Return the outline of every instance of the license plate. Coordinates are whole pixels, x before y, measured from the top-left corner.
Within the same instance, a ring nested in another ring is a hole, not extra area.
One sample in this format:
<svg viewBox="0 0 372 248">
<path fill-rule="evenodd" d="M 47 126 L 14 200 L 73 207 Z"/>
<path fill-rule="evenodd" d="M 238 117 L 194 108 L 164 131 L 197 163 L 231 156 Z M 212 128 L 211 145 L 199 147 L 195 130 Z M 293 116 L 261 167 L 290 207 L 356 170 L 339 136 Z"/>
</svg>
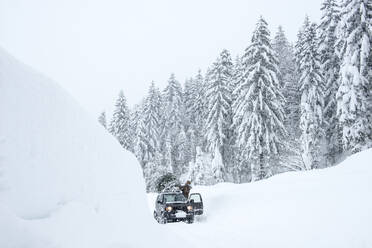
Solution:
<svg viewBox="0 0 372 248">
<path fill-rule="evenodd" d="M 186 213 L 183 211 L 177 211 L 179 212 L 175 212 L 177 213 L 175 214 L 177 218 L 185 218 L 186 217 Z"/>
</svg>

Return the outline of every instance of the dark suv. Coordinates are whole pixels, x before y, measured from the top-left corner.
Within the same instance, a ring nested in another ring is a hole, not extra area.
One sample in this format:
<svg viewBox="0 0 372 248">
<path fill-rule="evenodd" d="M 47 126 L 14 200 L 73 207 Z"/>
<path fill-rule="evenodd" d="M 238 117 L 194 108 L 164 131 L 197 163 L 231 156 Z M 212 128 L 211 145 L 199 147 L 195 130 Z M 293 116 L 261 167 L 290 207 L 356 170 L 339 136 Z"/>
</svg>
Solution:
<svg viewBox="0 0 372 248">
<path fill-rule="evenodd" d="M 203 207 L 200 194 L 191 194 L 189 199 L 186 199 L 181 192 L 165 192 L 159 194 L 155 202 L 154 217 L 158 222 L 164 224 L 170 222 L 175 222 L 184 221 L 188 223 L 194 223 L 194 214 L 199 214 L 199 215 L 203 213 Z M 195 203 L 195 199 L 199 201 Z"/>
</svg>

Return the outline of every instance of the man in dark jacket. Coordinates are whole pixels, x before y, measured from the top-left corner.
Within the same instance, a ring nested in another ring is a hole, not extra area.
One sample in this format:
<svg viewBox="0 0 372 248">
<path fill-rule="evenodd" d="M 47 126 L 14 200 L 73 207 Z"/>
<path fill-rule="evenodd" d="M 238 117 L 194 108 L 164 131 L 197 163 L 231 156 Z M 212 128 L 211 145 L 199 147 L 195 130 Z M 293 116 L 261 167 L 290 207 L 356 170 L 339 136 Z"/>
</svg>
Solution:
<svg viewBox="0 0 372 248">
<path fill-rule="evenodd" d="M 179 187 L 183 194 L 186 198 L 187 199 L 189 198 L 189 194 L 191 190 L 192 186 L 191 188 L 191 181 L 188 180 L 184 186 L 181 186 Z"/>
</svg>

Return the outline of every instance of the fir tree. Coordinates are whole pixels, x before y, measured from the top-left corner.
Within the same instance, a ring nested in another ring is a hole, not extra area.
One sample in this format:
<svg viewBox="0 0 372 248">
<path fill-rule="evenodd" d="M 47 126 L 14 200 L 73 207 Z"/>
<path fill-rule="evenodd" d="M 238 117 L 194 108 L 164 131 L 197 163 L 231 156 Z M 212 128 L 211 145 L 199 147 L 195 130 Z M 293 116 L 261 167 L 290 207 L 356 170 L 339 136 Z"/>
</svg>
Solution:
<svg viewBox="0 0 372 248">
<path fill-rule="evenodd" d="M 252 38 L 251 45 L 247 48 L 243 57 L 244 70 L 243 77 L 236 91 L 239 93 L 236 101 L 234 104 L 234 125 L 237 129 L 238 137 L 237 141 L 239 145 L 245 153 L 245 160 L 251 164 L 252 176 L 252 181 L 263 179 L 271 174 L 270 167 L 274 159 L 278 158 L 281 148 L 281 138 L 286 132 L 283 122 L 284 116 L 284 111 L 282 106 L 283 96 L 281 95 L 278 77 L 278 62 L 270 43 L 270 34 L 266 21 L 261 17 L 258 22 Z"/>
<path fill-rule="evenodd" d="M 295 60 L 293 48 L 287 39 L 285 35 L 284 31 L 280 25 L 275 36 L 273 43 L 273 48 L 277 55 L 278 60 L 279 74 L 279 79 L 282 93 L 285 98 L 286 102 L 285 106 L 286 120 L 285 120 L 287 127 L 292 129 L 298 125 L 299 119 L 299 89 L 298 82 L 296 79 L 295 64 Z"/>
<path fill-rule="evenodd" d="M 156 88 L 154 83 L 152 82 L 149 89 L 148 95 L 145 101 L 142 114 L 144 130 L 143 132 L 145 137 L 146 143 L 146 160 L 149 161 L 153 160 L 160 151 L 160 133 L 161 111 L 161 106 L 162 102 L 160 90 Z"/>
<path fill-rule="evenodd" d="M 144 130 L 143 115 L 142 117 L 143 111 L 144 101 L 142 100 L 140 104 L 136 104 L 131 112 L 131 116 L 130 123 L 131 134 L 133 138 L 133 149 L 131 150 L 135 155 L 139 161 L 142 167 L 143 167 L 143 163 L 146 151 L 145 148 L 146 147 L 144 137 Z"/>
<path fill-rule="evenodd" d="M 213 178 L 213 174 L 211 166 L 210 167 L 211 161 L 210 154 L 206 153 L 203 153 L 200 147 L 197 147 L 196 152 L 196 157 L 195 162 L 190 163 L 189 171 L 187 175 L 187 178 L 191 180 L 194 184 L 199 185 L 210 185 L 214 183 L 215 179 Z"/>
<path fill-rule="evenodd" d="M 229 52 L 227 50 L 223 50 L 218 59 L 214 64 L 210 74 L 210 79 L 207 91 L 206 100 L 207 98 L 207 107 L 208 115 L 206 125 L 206 132 L 207 148 L 209 152 L 213 153 L 213 156 L 221 158 L 224 157 L 229 140 L 229 135 L 231 123 L 231 92 L 230 83 L 232 79 L 233 66 Z M 224 172 L 216 174 L 216 179 L 218 182 L 224 180 Z M 219 170 L 224 170 L 221 164 Z M 223 163 L 222 158 L 220 163 Z"/>
<path fill-rule="evenodd" d="M 191 78 L 185 82 L 184 96 L 185 106 L 185 119 L 184 124 L 187 138 L 187 142 L 189 147 L 190 157 L 191 160 L 195 161 L 196 157 L 196 147 L 202 145 L 203 130 L 204 118 L 204 98 L 203 79 L 200 70 L 195 79 Z"/>
<path fill-rule="evenodd" d="M 226 181 L 238 183 L 240 182 L 240 176 L 239 168 L 243 160 L 241 158 L 242 151 L 237 143 L 237 138 L 238 134 L 235 128 L 230 128 L 229 150 L 225 156 L 225 161 L 228 162 L 226 170 L 227 170 Z M 233 106 L 239 94 L 236 89 L 237 89 L 240 83 L 240 80 L 244 79 L 243 77 L 244 69 L 243 60 L 241 56 L 237 55 L 235 59 L 232 79 L 230 84 L 231 92 L 231 106 Z M 233 117 L 233 112 L 232 115 Z M 244 180 L 247 181 L 249 180 Z"/>
<path fill-rule="evenodd" d="M 199 70 L 193 81 L 193 84 L 195 96 L 194 97 L 196 98 L 194 102 L 193 110 L 195 114 L 195 127 L 194 131 L 195 135 L 195 142 L 196 146 L 203 148 L 204 133 L 205 121 L 207 115 L 206 110 L 206 84 L 204 80 L 200 70 Z"/>
<path fill-rule="evenodd" d="M 110 124 L 109 130 L 111 134 L 117 138 L 122 147 L 128 150 L 131 150 L 132 143 L 132 139 L 130 129 L 130 113 L 123 91 L 120 91 L 119 96 L 116 102 L 115 107 L 114 113 Z"/>
<path fill-rule="evenodd" d="M 283 29 L 280 25 L 274 38 L 273 43 L 273 48 L 276 53 L 278 59 L 279 77 L 280 85 L 282 89 L 286 88 L 286 84 L 291 83 L 292 83 L 293 77 L 294 68 L 295 68 L 294 62 L 294 58 L 293 49 L 286 37 Z M 284 89 L 283 96 L 286 92 Z"/>
<path fill-rule="evenodd" d="M 339 86 L 337 94 L 337 114 L 342 126 L 343 145 L 345 150 L 354 153 L 371 146 L 372 122 L 371 115 L 372 111 L 371 102 L 372 80 L 372 6 L 371 0 L 344 0 L 342 3 L 341 20 L 338 32 L 341 62 Z"/>
<path fill-rule="evenodd" d="M 335 163 L 338 156 L 341 154 L 342 150 L 341 127 L 337 117 L 337 108 L 336 93 L 338 89 L 338 78 L 340 67 L 340 63 L 339 58 L 336 53 L 336 41 L 337 39 L 336 28 L 339 22 L 339 7 L 336 0 L 325 0 L 322 5 L 321 9 L 323 13 L 322 14 L 321 24 L 319 26 L 319 31 L 320 35 L 319 40 L 319 47 L 321 70 L 325 83 L 325 94 L 324 99 L 325 103 L 324 110 L 324 117 L 325 129 L 327 144 L 327 166 L 331 165 Z"/>
<path fill-rule="evenodd" d="M 299 128 L 300 112 L 300 97 L 298 80 L 295 68 L 295 60 L 293 48 L 286 37 L 283 29 L 280 25 L 273 41 L 273 48 L 277 55 L 278 61 L 278 65 L 280 73 L 278 78 L 280 83 L 282 95 L 284 96 L 285 100 L 284 110 L 285 112 L 285 126 L 289 136 L 282 142 L 285 143 L 286 150 L 282 155 L 280 161 L 280 166 L 275 167 L 273 173 L 276 174 L 290 170 L 302 170 L 302 162 L 299 140 L 299 136 L 300 132 Z"/>
<path fill-rule="evenodd" d="M 106 130 L 107 128 L 106 114 L 105 111 L 102 111 L 98 118 L 98 121 Z"/>
<path fill-rule="evenodd" d="M 240 82 L 239 80 L 243 79 L 242 74 L 244 72 L 244 68 L 242 59 L 243 58 L 238 55 L 235 59 L 234 65 L 233 74 L 231 85 L 232 99 L 232 103 L 235 102 L 235 101 L 237 97 L 235 90 L 238 86 Z"/>
<path fill-rule="evenodd" d="M 177 143 L 178 141 L 176 152 L 177 152 L 175 155 L 179 170 L 179 174 L 183 174 L 187 172 L 188 170 L 189 162 L 193 161 L 192 156 L 192 149 L 191 144 L 187 138 L 187 136 L 184 130 L 182 129 L 179 134 L 177 138 Z"/>
<path fill-rule="evenodd" d="M 299 31 L 297 35 L 297 40 L 295 46 L 295 62 L 298 75 L 302 74 L 300 65 L 301 61 L 305 55 L 304 56 L 305 51 L 304 47 L 303 47 L 305 43 L 306 37 L 305 33 L 311 24 L 308 16 L 306 16 L 302 26 Z"/>
<path fill-rule="evenodd" d="M 153 82 L 152 82 L 149 89 L 148 95 L 140 107 L 137 107 L 137 113 L 135 118 L 139 118 L 135 121 L 137 128 L 135 150 L 136 155 L 142 165 L 144 177 L 146 181 L 147 191 L 154 191 L 155 187 L 155 183 L 158 178 L 167 173 L 172 171 L 172 169 L 168 163 L 163 163 L 163 160 L 161 150 L 161 138 L 160 140 L 161 132 L 162 98 L 160 92 Z"/>
<path fill-rule="evenodd" d="M 298 60 L 299 62 L 301 93 L 301 117 L 300 121 L 302 154 L 305 167 L 307 170 L 322 167 L 322 152 L 321 147 L 324 135 L 323 126 L 323 116 L 324 98 L 323 94 L 324 90 L 323 80 L 320 68 L 320 57 L 318 51 L 318 41 L 316 32 L 317 28 L 317 24 L 311 24 L 307 26 L 302 35 L 302 40 L 300 41 L 302 49 L 302 57 Z"/>
<path fill-rule="evenodd" d="M 164 128 L 164 132 L 168 132 L 173 134 L 177 134 L 182 127 L 182 123 L 184 111 L 183 99 L 182 88 L 179 82 L 175 78 L 175 74 L 172 74 L 165 89 L 163 94 L 164 104 L 164 115 L 165 119 Z"/>
<path fill-rule="evenodd" d="M 179 175 L 184 168 L 181 168 L 183 163 L 181 163 L 178 159 L 181 152 L 179 148 L 180 143 L 178 139 L 179 138 L 179 134 L 184 128 L 183 124 L 184 118 L 184 104 L 183 97 L 182 88 L 180 84 L 175 78 L 174 74 L 172 74 L 165 89 L 163 93 L 163 104 L 162 135 L 162 150 L 164 157 L 163 161 L 173 168 L 173 174 Z"/>
<path fill-rule="evenodd" d="M 194 84 L 194 80 L 191 78 L 192 79 L 187 79 L 185 82 L 184 89 L 184 93 L 183 97 L 184 101 L 185 111 L 184 125 L 186 130 L 189 131 L 189 129 L 193 129 L 193 125 L 195 124 L 195 120 L 196 114 L 194 111 L 195 101 L 196 100 Z"/>
</svg>

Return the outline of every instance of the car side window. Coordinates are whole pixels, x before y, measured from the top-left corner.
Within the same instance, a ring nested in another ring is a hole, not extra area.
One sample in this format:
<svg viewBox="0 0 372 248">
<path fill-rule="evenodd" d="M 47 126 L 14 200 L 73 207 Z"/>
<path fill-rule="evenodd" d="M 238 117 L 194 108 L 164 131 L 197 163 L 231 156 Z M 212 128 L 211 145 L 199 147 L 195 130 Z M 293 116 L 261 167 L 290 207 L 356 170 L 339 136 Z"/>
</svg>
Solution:
<svg viewBox="0 0 372 248">
<path fill-rule="evenodd" d="M 190 197 L 190 200 L 194 200 L 195 203 L 200 203 L 201 202 L 201 198 L 200 195 L 196 194 L 192 194 Z"/>
</svg>

